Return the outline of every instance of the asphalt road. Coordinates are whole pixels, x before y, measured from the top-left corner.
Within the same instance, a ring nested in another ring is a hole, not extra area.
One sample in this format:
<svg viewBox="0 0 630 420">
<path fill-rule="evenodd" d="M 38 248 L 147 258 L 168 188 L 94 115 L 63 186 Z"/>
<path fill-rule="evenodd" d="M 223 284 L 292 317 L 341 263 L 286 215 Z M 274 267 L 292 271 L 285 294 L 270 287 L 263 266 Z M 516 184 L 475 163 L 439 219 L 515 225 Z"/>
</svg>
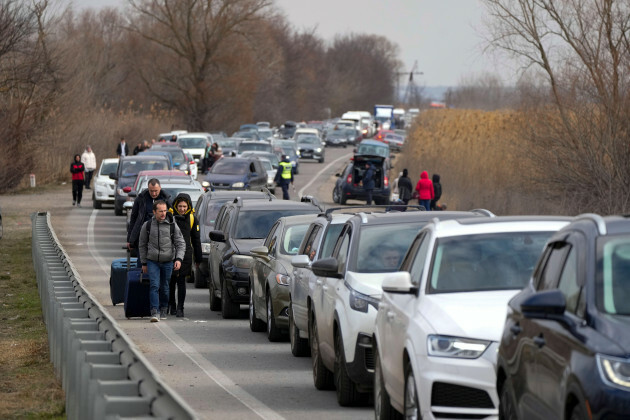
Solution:
<svg viewBox="0 0 630 420">
<path fill-rule="evenodd" d="M 188 283 L 185 311 L 186 318 L 180 319 L 172 317 L 165 321 L 151 324 L 147 319 L 128 319 L 124 317 L 122 305 L 112 306 L 109 294 L 110 263 L 115 258 L 125 257 L 121 247 L 125 242 L 125 218 L 114 216 L 113 207 L 100 210 L 93 210 L 87 193 L 82 209 L 69 207 L 68 212 L 53 217 L 53 225 L 57 234 L 79 273 L 83 282 L 99 301 L 105 306 L 169 384 L 179 393 L 202 418 L 221 419 L 311 419 L 315 418 L 338 419 L 364 419 L 373 417 L 373 407 L 342 408 L 337 404 L 334 391 L 317 391 L 313 385 L 310 358 L 296 358 L 291 355 L 289 342 L 269 343 L 264 333 L 252 333 L 249 328 L 246 306 L 241 306 L 241 319 L 223 320 L 218 312 L 210 312 L 207 289 L 196 289 Z M 315 195 L 323 205 L 330 206 L 335 178 L 334 174 L 341 171 L 351 155 L 351 149 L 328 149 L 325 163 L 305 161 L 300 163 L 300 173 L 295 179 L 296 192 L 291 191 L 292 199 L 297 195 Z"/>
</svg>

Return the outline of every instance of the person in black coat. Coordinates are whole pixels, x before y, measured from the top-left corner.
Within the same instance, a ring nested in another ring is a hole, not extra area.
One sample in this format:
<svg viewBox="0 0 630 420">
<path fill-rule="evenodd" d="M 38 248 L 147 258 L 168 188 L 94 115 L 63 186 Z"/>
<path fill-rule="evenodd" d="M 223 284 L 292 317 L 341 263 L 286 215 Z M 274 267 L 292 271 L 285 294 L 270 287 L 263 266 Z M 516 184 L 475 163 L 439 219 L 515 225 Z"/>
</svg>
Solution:
<svg viewBox="0 0 630 420">
<path fill-rule="evenodd" d="M 130 155 L 129 152 L 129 147 L 126 143 L 125 139 L 121 138 L 116 151 L 118 157 L 125 157 Z"/>
<path fill-rule="evenodd" d="M 434 190 L 434 199 L 432 199 L 430 204 L 431 210 L 442 210 L 442 208 L 438 207 L 437 203 L 441 197 L 442 193 L 442 188 L 440 182 L 440 175 L 438 174 L 433 174 L 432 177 L 433 186 Z"/>
<path fill-rule="evenodd" d="M 142 225 L 153 217 L 153 203 L 158 200 L 164 200 L 169 207 L 169 198 L 161 188 L 160 182 L 157 178 L 153 178 L 148 181 L 148 188 L 140 193 L 134 201 L 128 227 L 127 240 L 127 246 L 130 250 L 137 251 L 140 233 Z"/>
<path fill-rule="evenodd" d="M 366 169 L 363 175 L 362 182 L 363 188 L 366 194 L 367 205 L 372 205 L 372 195 L 375 184 L 374 178 L 375 172 L 372 164 L 368 161 L 366 164 Z"/>
<path fill-rule="evenodd" d="M 170 314 L 179 317 L 184 317 L 184 303 L 186 295 L 186 278 L 190 276 L 194 257 L 194 263 L 198 267 L 202 259 L 202 254 L 200 236 L 200 230 L 198 221 L 194 214 L 192 203 L 189 194 L 181 193 L 174 199 L 171 211 L 186 243 L 186 250 L 180 270 L 174 271 L 170 279 L 169 296 L 169 308 Z M 175 298 L 175 290 L 177 287 L 177 301 Z"/>
<path fill-rule="evenodd" d="M 408 169 L 403 169 L 402 175 L 398 181 L 399 199 L 404 202 L 405 205 L 407 205 L 412 196 L 413 186 L 412 182 L 408 176 Z"/>
</svg>

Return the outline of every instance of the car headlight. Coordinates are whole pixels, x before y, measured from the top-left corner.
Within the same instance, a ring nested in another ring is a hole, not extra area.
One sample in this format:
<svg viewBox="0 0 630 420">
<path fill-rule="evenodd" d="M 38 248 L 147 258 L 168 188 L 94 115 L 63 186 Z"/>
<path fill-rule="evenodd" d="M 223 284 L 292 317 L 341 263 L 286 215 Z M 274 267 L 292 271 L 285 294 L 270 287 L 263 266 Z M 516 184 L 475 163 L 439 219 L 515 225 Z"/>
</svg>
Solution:
<svg viewBox="0 0 630 420">
<path fill-rule="evenodd" d="M 290 277 L 286 275 L 281 274 L 277 274 L 276 276 L 276 280 L 279 285 L 288 286 L 290 281 Z"/>
<path fill-rule="evenodd" d="M 480 357 L 490 345 L 490 341 L 438 335 L 429 335 L 427 339 L 428 349 L 428 356 L 472 359 Z"/>
<path fill-rule="evenodd" d="M 379 300 L 370 296 L 361 293 L 355 290 L 346 282 L 344 284 L 348 289 L 350 293 L 349 299 L 350 307 L 354 310 L 361 312 L 367 313 L 369 304 L 373 307 L 378 310 Z"/>
<path fill-rule="evenodd" d="M 210 252 L 210 247 L 211 249 L 210 243 L 202 242 L 201 245 L 202 253 L 209 254 Z"/>
<path fill-rule="evenodd" d="M 601 355 L 597 355 L 598 367 L 601 375 L 604 381 L 612 385 L 623 389 L 627 391 L 630 389 L 630 360 L 617 358 Z"/>
<path fill-rule="evenodd" d="M 300 157 L 302 152 L 300 151 L 298 151 L 297 154 L 298 157 Z"/>
<path fill-rule="evenodd" d="M 237 183 L 233 183 L 232 186 L 234 188 L 243 188 L 245 186 L 244 182 L 235 182 Z"/>
<path fill-rule="evenodd" d="M 323 150 L 321 148 L 317 148 L 316 151 L 318 153 L 319 153 Z"/>
<path fill-rule="evenodd" d="M 232 263 L 235 267 L 244 269 L 248 269 L 252 266 L 253 262 L 253 261 L 252 257 L 248 256 L 238 255 L 233 255 L 231 258 Z"/>
</svg>

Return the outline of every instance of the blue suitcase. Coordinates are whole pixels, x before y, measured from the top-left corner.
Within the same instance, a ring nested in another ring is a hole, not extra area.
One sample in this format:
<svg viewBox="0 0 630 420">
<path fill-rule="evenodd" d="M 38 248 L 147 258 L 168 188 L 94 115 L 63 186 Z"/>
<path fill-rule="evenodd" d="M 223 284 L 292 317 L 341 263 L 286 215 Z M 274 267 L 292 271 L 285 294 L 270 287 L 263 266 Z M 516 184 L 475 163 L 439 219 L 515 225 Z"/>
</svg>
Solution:
<svg viewBox="0 0 630 420">
<path fill-rule="evenodd" d="M 126 318 L 150 316 L 150 303 L 149 298 L 150 284 L 148 274 L 143 274 L 140 268 L 132 268 L 128 273 L 126 287 L 124 297 L 124 310 Z"/>
<path fill-rule="evenodd" d="M 129 250 L 127 250 L 127 257 L 116 259 L 111 263 L 111 269 L 109 283 L 111 300 L 113 305 L 124 302 L 125 292 L 127 281 L 127 273 L 131 268 L 138 267 L 137 258 L 130 258 Z"/>
</svg>

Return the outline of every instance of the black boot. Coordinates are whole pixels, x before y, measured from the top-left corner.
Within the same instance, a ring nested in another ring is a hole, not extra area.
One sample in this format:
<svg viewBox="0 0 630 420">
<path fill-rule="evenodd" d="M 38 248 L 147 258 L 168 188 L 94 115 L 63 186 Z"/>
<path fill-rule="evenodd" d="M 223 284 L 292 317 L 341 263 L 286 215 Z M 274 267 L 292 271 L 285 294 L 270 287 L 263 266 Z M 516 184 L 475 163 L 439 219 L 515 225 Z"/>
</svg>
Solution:
<svg viewBox="0 0 630 420">
<path fill-rule="evenodd" d="M 177 311 L 177 309 L 175 305 L 174 304 L 170 304 L 169 307 L 169 314 L 172 315 L 176 315 Z"/>
<path fill-rule="evenodd" d="M 177 307 L 176 313 L 176 317 L 184 317 L 184 314 L 183 307 L 179 307 L 178 309 Z"/>
</svg>

